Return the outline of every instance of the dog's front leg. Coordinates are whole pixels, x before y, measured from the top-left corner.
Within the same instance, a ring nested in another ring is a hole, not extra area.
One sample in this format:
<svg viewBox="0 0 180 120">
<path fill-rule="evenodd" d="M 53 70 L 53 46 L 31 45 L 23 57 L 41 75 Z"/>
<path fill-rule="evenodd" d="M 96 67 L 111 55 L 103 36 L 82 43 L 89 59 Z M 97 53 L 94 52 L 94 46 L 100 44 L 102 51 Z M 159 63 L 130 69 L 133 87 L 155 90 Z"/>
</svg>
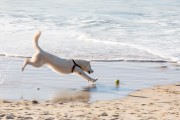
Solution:
<svg viewBox="0 0 180 120">
<path fill-rule="evenodd" d="M 94 79 L 88 76 L 83 70 L 78 67 L 77 66 L 74 70 L 74 72 L 81 76 L 82 77 L 88 80 L 89 81 L 94 82 L 98 80 L 99 79 Z"/>
</svg>

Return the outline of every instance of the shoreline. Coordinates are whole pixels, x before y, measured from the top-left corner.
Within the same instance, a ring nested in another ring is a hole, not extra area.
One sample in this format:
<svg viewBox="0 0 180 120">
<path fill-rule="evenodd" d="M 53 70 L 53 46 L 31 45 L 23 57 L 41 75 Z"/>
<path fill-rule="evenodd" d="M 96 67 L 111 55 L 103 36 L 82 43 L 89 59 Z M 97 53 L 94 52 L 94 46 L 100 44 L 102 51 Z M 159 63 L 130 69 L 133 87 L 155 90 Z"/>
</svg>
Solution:
<svg viewBox="0 0 180 120">
<path fill-rule="evenodd" d="M 24 59 L 17 58 L 15 59 L 4 58 L 0 60 L 0 72 L 1 76 L 0 87 L 0 99 L 8 99 L 19 100 L 23 99 L 30 100 L 50 100 L 57 96 L 61 96 L 64 94 L 68 94 L 75 93 L 79 94 L 89 90 L 89 101 L 106 100 L 110 100 L 120 98 L 126 96 L 130 93 L 137 90 L 151 87 L 155 85 L 159 85 L 170 84 L 175 83 L 179 81 L 179 66 L 175 66 L 174 64 L 168 63 L 150 63 L 126 62 L 92 62 L 92 67 L 95 72 L 89 76 L 95 78 L 99 78 L 97 82 L 95 87 L 90 86 L 88 82 L 84 79 L 76 75 L 72 74 L 64 75 L 60 75 L 55 73 L 47 67 L 35 68 L 31 66 L 27 66 L 27 69 L 23 72 L 21 72 L 21 67 Z M 115 80 L 120 80 L 120 85 L 118 88 L 115 84 Z"/>
<path fill-rule="evenodd" d="M 151 120 L 159 120 L 178 119 L 180 116 L 180 82 L 174 84 L 168 85 L 157 86 L 145 89 L 135 91 L 129 94 L 128 96 L 121 99 L 111 100 L 105 100 L 107 101 L 102 100 L 91 103 L 81 102 L 65 102 L 59 101 L 54 102 L 50 101 L 44 102 L 33 101 L 21 100 L 0 100 L 0 119 L 7 119 L 28 120 L 32 119 L 37 120 L 35 119 L 42 120 L 49 120 L 68 119 L 72 120 L 83 119 L 95 120 L 104 119 L 110 119 L 114 120 L 118 119 L 127 120 L 140 120 L 144 119 Z"/>
</svg>

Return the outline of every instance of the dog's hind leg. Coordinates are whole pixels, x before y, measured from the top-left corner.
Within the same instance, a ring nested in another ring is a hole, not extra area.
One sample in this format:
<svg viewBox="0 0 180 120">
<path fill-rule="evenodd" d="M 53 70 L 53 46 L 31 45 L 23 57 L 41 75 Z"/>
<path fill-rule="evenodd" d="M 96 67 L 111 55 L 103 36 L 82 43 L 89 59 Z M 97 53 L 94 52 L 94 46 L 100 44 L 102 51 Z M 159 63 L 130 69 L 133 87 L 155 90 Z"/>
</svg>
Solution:
<svg viewBox="0 0 180 120">
<path fill-rule="evenodd" d="M 27 60 L 26 58 L 22 67 L 22 70 L 23 72 L 25 68 L 28 63 L 29 65 L 30 59 L 27 58 Z"/>
<path fill-rule="evenodd" d="M 77 66 L 74 70 L 74 72 L 81 76 L 82 77 L 88 80 L 89 81 L 94 82 L 98 80 L 99 79 L 94 79 L 88 76 L 83 70 L 78 67 Z"/>
<path fill-rule="evenodd" d="M 39 58 L 41 57 L 36 56 L 38 57 L 34 57 L 30 59 L 27 58 L 24 63 L 22 68 L 22 72 L 25 68 L 27 64 L 28 66 L 28 64 L 33 66 L 36 67 L 41 67 L 44 63 L 42 59 Z"/>
</svg>

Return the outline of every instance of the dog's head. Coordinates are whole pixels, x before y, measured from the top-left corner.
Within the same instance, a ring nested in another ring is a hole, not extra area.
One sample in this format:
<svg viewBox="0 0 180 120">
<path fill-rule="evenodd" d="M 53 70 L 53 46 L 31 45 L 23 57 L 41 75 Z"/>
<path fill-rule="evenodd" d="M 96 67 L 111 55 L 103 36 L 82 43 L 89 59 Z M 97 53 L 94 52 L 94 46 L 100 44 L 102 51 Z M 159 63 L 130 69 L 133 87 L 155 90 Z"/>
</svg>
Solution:
<svg viewBox="0 0 180 120">
<path fill-rule="evenodd" d="M 94 72 L 91 67 L 90 62 L 91 61 L 89 61 L 84 71 L 90 74 Z"/>
<path fill-rule="evenodd" d="M 77 64 L 81 67 L 82 70 L 90 74 L 94 72 L 91 67 L 90 62 L 91 61 L 81 60 L 76 60 Z"/>
</svg>

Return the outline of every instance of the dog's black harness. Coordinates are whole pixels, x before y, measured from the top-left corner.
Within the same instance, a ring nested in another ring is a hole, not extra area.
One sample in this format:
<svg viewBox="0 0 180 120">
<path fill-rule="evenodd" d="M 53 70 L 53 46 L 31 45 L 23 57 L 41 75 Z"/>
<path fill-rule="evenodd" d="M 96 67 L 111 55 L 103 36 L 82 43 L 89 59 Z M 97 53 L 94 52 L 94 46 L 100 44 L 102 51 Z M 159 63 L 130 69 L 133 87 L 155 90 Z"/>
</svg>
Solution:
<svg viewBox="0 0 180 120">
<path fill-rule="evenodd" d="M 72 59 L 72 60 L 74 64 L 72 68 L 72 72 L 73 72 L 76 66 L 80 68 L 82 67 L 80 66 L 75 62 L 76 61 Z"/>
</svg>

